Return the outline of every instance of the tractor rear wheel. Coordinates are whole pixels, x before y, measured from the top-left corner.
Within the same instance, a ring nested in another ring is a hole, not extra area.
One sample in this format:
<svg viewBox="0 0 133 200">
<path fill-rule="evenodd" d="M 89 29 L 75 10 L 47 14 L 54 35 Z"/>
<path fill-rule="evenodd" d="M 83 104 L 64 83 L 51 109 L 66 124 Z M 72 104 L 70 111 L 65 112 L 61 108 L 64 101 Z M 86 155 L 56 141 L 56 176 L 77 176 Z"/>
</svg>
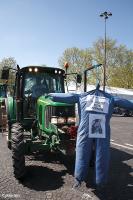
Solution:
<svg viewBox="0 0 133 200">
<path fill-rule="evenodd" d="M 23 132 L 24 132 L 22 127 L 20 123 L 16 123 L 12 124 L 11 132 L 12 136 L 12 158 L 13 164 L 14 174 L 17 179 L 22 179 L 24 177 L 25 173 L 25 160 L 24 151 L 25 153 L 24 148 L 24 136 Z"/>
</svg>

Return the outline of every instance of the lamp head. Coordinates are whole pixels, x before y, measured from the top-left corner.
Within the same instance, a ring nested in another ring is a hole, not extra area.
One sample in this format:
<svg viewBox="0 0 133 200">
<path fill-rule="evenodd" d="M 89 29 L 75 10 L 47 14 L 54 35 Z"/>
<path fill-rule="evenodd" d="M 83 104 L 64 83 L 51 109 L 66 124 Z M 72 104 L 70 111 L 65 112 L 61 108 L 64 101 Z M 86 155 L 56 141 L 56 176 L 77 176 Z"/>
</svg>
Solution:
<svg viewBox="0 0 133 200">
<path fill-rule="evenodd" d="M 100 17 L 105 17 L 106 20 L 109 16 L 112 16 L 112 14 L 113 13 L 109 12 L 106 11 L 102 13 L 101 12 Z"/>
<path fill-rule="evenodd" d="M 100 17 L 103 17 L 104 16 L 103 12 L 101 15 L 100 13 Z"/>
<path fill-rule="evenodd" d="M 112 16 L 112 13 L 110 12 L 109 11 L 108 16 Z"/>
</svg>

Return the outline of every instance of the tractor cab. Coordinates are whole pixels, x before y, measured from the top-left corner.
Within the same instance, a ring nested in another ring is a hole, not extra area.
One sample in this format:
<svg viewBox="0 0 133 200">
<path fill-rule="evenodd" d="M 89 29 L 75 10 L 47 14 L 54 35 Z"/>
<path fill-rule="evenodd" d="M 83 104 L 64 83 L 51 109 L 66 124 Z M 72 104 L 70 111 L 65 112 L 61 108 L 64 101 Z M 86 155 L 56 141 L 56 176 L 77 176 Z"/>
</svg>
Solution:
<svg viewBox="0 0 133 200">
<path fill-rule="evenodd" d="M 64 80 L 65 74 L 64 70 L 57 68 L 44 67 L 36 66 L 28 66 L 30 67 L 25 67 L 21 69 L 19 69 L 16 75 L 15 91 L 14 96 L 14 101 L 16 98 L 17 119 L 20 120 L 31 118 L 29 119 L 35 119 L 36 117 L 36 111 L 37 99 L 41 96 L 45 96 L 49 93 L 60 93 L 64 92 Z"/>
<path fill-rule="evenodd" d="M 40 96 L 48 94 L 48 93 L 57 92 L 57 93 L 64 92 L 64 71 L 60 69 L 51 68 L 35 67 L 26 67 L 21 70 L 22 73 L 24 74 L 22 82 L 23 82 L 23 96 L 26 97 L 30 96 L 33 98 L 37 98 Z"/>
</svg>

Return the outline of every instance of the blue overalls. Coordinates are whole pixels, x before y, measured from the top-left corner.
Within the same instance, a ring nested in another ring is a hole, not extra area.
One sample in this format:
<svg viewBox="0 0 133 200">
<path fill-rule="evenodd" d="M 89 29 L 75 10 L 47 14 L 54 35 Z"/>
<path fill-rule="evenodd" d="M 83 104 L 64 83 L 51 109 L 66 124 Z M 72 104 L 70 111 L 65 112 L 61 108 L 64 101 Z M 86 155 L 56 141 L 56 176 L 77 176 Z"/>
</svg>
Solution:
<svg viewBox="0 0 133 200">
<path fill-rule="evenodd" d="M 110 119 L 112 115 L 113 109 L 115 106 L 133 110 L 133 103 L 127 100 L 119 98 L 116 98 L 109 94 L 96 88 L 97 89 L 84 93 L 80 94 L 76 94 L 68 93 L 67 94 L 61 93 L 53 93 L 49 95 L 53 101 L 69 103 L 78 103 L 79 123 L 77 138 L 76 147 L 76 155 L 75 172 L 74 174 L 76 179 L 81 182 L 85 180 L 87 176 L 89 163 L 94 143 L 92 142 L 95 140 L 96 161 L 95 164 L 95 184 L 105 184 L 107 181 L 109 168 L 110 152 Z"/>
</svg>

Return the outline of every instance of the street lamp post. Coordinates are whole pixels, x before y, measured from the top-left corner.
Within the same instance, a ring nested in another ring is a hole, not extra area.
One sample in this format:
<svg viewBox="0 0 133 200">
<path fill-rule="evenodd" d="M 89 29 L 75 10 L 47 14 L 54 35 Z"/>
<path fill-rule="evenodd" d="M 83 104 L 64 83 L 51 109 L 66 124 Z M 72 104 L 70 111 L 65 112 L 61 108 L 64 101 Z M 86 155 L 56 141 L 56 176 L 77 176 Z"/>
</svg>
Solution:
<svg viewBox="0 0 133 200">
<path fill-rule="evenodd" d="M 100 17 L 103 17 L 104 18 L 105 26 L 105 34 L 104 38 L 105 36 L 104 45 L 104 72 L 103 85 L 103 89 L 105 92 L 106 80 L 106 67 L 107 69 L 106 62 L 106 20 L 110 17 L 108 16 L 112 16 L 112 13 L 110 12 L 106 12 L 106 11 L 102 13 L 101 12 Z"/>
</svg>

